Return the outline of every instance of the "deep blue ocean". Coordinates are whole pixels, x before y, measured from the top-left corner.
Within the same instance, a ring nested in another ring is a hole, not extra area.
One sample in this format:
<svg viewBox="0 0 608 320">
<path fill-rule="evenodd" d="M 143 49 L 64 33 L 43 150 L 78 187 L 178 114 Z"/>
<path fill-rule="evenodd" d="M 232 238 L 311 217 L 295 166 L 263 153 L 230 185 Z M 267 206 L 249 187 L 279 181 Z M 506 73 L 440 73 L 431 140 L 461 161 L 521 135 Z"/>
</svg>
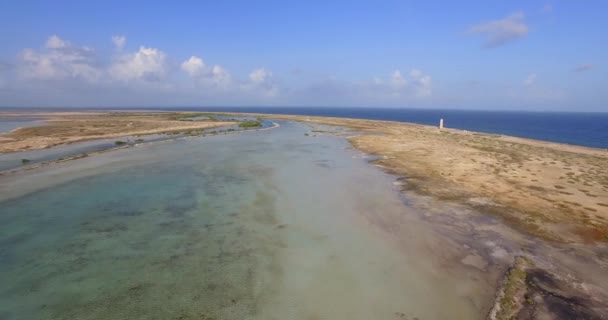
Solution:
<svg viewBox="0 0 608 320">
<path fill-rule="evenodd" d="M 347 108 L 325 107 L 202 107 L 198 108 L 177 108 L 183 110 L 221 112 L 242 112 L 341 117 L 408 122 L 429 125 L 438 125 L 440 117 L 444 119 L 446 127 L 488 133 L 500 134 L 555 142 L 601 148 L 608 148 L 608 113 L 543 112 L 504 111 L 439 110 L 380 108 Z"/>
</svg>

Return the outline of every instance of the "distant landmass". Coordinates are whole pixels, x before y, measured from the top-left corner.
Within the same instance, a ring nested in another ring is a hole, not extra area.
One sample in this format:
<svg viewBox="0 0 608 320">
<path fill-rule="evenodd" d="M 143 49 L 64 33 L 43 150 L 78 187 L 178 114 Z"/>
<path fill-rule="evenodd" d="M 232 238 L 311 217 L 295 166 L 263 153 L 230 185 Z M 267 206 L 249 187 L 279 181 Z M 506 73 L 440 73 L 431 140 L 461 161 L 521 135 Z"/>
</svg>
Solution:
<svg viewBox="0 0 608 320">
<path fill-rule="evenodd" d="M 507 135 L 540 140 L 599 148 L 608 148 L 608 113 L 547 112 L 503 111 L 443 110 L 435 109 L 360 108 L 315 107 L 175 107 L 180 110 L 197 111 L 226 112 L 242 112 L 341 117 L 363 119 L 408 122 L 427 125 L 438 125 L 440 118 L 445 118 L 445 127 L 488 133 Z M 164 110 L 169 108 L 144 108 L 147 109 Z"/>
</svg>

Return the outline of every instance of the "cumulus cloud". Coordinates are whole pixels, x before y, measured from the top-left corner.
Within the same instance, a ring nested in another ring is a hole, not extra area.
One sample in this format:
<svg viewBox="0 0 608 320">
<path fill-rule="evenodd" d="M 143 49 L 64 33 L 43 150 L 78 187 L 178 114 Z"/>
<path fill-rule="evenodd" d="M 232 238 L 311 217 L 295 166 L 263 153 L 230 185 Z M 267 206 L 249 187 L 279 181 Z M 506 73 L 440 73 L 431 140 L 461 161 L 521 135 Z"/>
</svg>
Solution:
<svg viewBox="0 0 608 320">
<path fill-rule="evenodd" d="M 489 48 L 494 48 L 524 37 L 528 34 L 528 27 L 524 20 L 525 17 L 523 13 L 519 12 L 510 15 L 502 19 L 481 23 L 473 26 L 468 29 L 469 33 L 481 35 L 485 38 L 484 47 Z"/>
<path fill-rule="evenodd" d="M 20 78 L 24 79 L 47 80 L 84 80 L 88 83 L 111 85 L 114 81 L 125 82 L 156 82 L 166 79 L 171 70 L 166 54 L 158 49 L 152 48 L 140 47 L 138 51 L 116 56 L 110 64 L 102 65 L 96 58 L 95 52 L 91 47 L 75 45 L 55 35 L 47 39 L 44 50 L 25 49 L 19 54 L 17 68 L 17 72 Z M 112 39 L 116 47 L 120 49 L 125 44 L 126 38 L 122 36 L 114 36 Z"/>
<path fill-rule="evenodd" d="M 580 64 L 576 66 L 573 71 L 576 72 L 585 72 L 593 69 L 594 67 L 594 65 L 590 64 Z"/>
<path fill-rule="evenodd" d="M 102 72 L 96 65 L 94 50 L 90 47 L 73 45 L 57 36 L 53 35 L 47 40 L 45 49 L 39 51 L 32 49 L 25 49 L 18 55 L 18 73 L 21 78 L 43 80 L 47 80 L 76 78 L 88 81 L 94 81 L 100 78 Z"/>
<path fill-rule="evenodd" d="M 395 70 L 392 74 L 390 78 L 390 83 L 392 87 L 398 90 L 406 86 L 407 85 L 407 81 L 405 80 L 401 74 L 400 70 Z"/>
<path fill-rule="evenodd" d="M 122 35 L 112 36 L 112 41 L 116 48 L 117 49 L 121 51 L 126 43 L 126 37 Z"/>
<path fill-rule="evenodd" d="M 410 72 L 410 76 L 412 80 L 411 83 L 414 89 L 415 93 L 418 97 L 429 97 L 432 93 L 432 80 L 430 76 L 422 73 L 420 70 L 415 69 Z"/>
<path fill-rule="evenodd" d="M 218 65 L 216 65 L 212 68 L 211 73 L 211 78 L 214 84 L 215 84 L 220 87 L 224 87 L 230 84 L 231 82 L 231 75 L 222 67 Z"/>
<path fill-rule="evenodd" d="M 250 80 L 255 83 L 261 83 L 265 82 L 268 78 L 272 77 L 272 72 L 267 71 L 263 68 L 260 68 L 253 70 L 249 75 Z"/>
<path fill-rule="evenodd" d="M 417 69 L 403 72 L 397 68 L 383 76 L 357 82 L 331 77 L 296 88 L 284 87 L 274 73 L 266 67 L 256 68 L 241 76 L 233 75 L 220 64 L 207 64 L 200 56 L 193 55 L 179 63 L 172 63 L 168 54 L 157 48 L 142 46 L 133 51 L 123 51 L 126 41 L 123 36 L 112 36 L 113 44 L 117 50 L 105 59 L 98 59 L 95 50 L 86 46 L 74 44 L 54 34 L 49 37 L 40 49 L 25 49 L 20 52 L 16 61 L 11 61 L 9 71 L 0 64 L 0 86 L 4 94 L 10 90 L 22 92 L 37 92 L 36 96 L 19 94 L 22 103 L 33 104 L 70 104 L 120 105 L 170 102 L 230 104 L 251 103 L 275 104 L 282 103 L 324 103 L 349 105 L 363 103 L 375 103 L 400 104 L 414 100 L 419 101 L 432 95 L 432 83 L 431 76 Z M 182 76 L 176 76 L 176 71 L 183 72 Z"/>
<path fill-rule="evenodd" d="M 535 73 L 531 73 L 533 74 L 530 74 L 525 78 L 523 82 L 524 86 L 533 86 L 531 85 L 535 84 L 537 76 Z"/>
<path fill-rule="evenodd" d="M 245 85 L 246 88 L 267 97 L 273 97 L 279 94 L 279 90 L 273 79 L 273 75 L 271 71 L 267 70 L 264 68 L 257 68 L 252 71 L 249 76 L 250 83 Z"/>
<path fill-rule="evenodd" d="M 52 35 L 47 41 L 45 46 L 49 49 L 58 49 L 68 47 L 70 44 L 57 36 L 58 35 Z"/>
<path fill-rule="evenodd" d="M 430 76 L 417 69 L 412 69 L 405 77 L 400 70 L 394 70 L 388 78 L 384 79 L 380 77 L 373 77 L 371 83 L 372 94 L 388 94 L 389 96 L 407 98 L 422 98 L 430 96 L 432 93 L 432 80 Z M 363 87 L 367 87 L 369 86 L 364 84 Z"/>
<path fill-rule="evenodd" d="M 207 86 L 211 86 L 227 90 L 232 83 L 232 77 L 228 71 L 219 65 L 210 66 L 208 67 L 202 59 L 196 56 L 192 56 L 181 64 L 181 69 L 200 85 Z"/>
<path fill-rule="evenodd" d="M 181 69 L 185 72 L 192 77 L 198 77 L 202 75 L 205 67 L 205 63 L 202 59 L 195 56 L 191 56 L 188 60 L 184 61 L 181 65 Z"/>
<path fill-rule="evenodd" d="M 157 82 L 165 79 L 169 75 L 170 67 L 166 54 L 160 50 L 155 48 L 148 48 L 141 46 L 138 51 L 130 54 L 126 54 L 119 57 L 112 64 L 109 71 L 111 76 L 115 79 L 126 82 L 132 81 L 153 82 Z"/>
</svg>

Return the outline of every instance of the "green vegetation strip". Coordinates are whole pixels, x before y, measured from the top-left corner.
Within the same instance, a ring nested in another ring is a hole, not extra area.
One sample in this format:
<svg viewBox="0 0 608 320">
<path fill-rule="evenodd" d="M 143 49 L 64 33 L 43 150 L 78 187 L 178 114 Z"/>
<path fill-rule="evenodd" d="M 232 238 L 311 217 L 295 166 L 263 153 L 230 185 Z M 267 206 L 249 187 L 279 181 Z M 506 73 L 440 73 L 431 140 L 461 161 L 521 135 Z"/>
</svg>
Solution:
<svg viewBox="0 0 608 320">
<path fill-rule="evenodd" d="M 239 123 L 239 127 L 244 128 L 250 128 L 261 127 L 262 125 L 260 121 L 256 120 L 257 121 L 243 121 Z"/>
<path fill-rule="evenodd" d="M 514 263 L 509 270 L 506 276 L 494 307 L 488 319 L 499 320 L 515 319 L 518 313 L 522 308 L 524 303 L 531 303 L 531 301 L 527 301 L 525 297 L 527 290 L 526 277 L 527 279 L 527 271 L 532 265 L 532 260 L 522 256 L 517 256 Z"/>
</svg>

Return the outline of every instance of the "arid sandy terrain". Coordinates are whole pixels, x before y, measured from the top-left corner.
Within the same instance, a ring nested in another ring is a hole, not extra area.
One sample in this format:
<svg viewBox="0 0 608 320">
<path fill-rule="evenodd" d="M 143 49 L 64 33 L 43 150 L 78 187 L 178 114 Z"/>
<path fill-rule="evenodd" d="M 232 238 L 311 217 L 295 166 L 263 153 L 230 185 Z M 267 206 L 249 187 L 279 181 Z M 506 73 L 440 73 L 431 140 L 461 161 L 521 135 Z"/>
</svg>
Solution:
<svg viewBox="0 0 608 320">
<path fill-rule="evenodd" d="M 188 113 L 151 112 L 135 112 L 131 113 L 123 112 L 66 112 L 64 113 L 10 113 L 0 114 L 3 117 L 18 117 L 26 115 L 44 118 L 47 125 L 20 128 L 8 133 L 0 134 L 0 153 L 12 152 L 46 148 L 58 145 L 88 140 L 110 138 L 131 135 L 139 135 L 193 131 L 234 124 L 233 122 L 216 121 L 212 120 L 192 121 L 182 121 L 178 119 L 192 115 Z"/>
</svg>

